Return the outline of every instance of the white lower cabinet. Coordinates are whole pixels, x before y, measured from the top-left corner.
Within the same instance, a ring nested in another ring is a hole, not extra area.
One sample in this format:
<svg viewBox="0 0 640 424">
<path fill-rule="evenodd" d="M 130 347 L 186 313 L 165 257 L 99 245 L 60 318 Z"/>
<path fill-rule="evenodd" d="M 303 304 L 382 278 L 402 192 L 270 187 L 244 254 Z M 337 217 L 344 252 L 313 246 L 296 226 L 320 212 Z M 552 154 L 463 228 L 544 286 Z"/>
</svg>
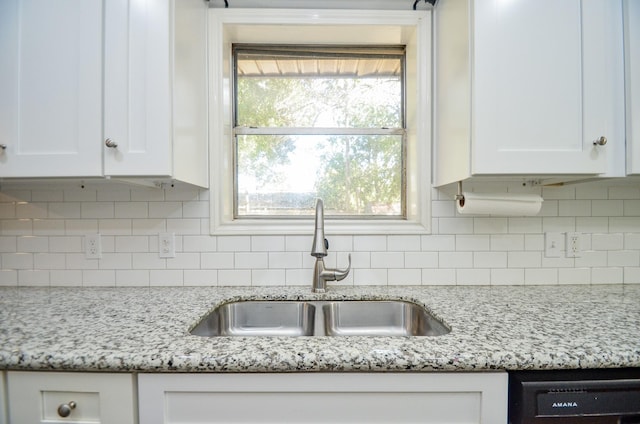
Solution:
<svg viewBox="0 0 640 424">
<path fill-rule="evenodd" d="M 10 424 L 65 423 L 136 424 L 136 410 L 135 375 L 129 374 L 54 372 L 8 371 L 7 376 L 8 402 L 7 407 Z"/>
<path fill-rule="evenodd" d="M 489 373 L 302 373 L 280 374 L 141 374 L 138 379 L 140 424 L 227 423 L 231 422 L 246 423 L 415 423 L 498 424 L 507 422 L 507 374 L 503 372 Z"/>
<path fill-rule="evenodd" d="M 5 373 L 2 371 L 0 371 L 0 424 L 5 424 L 7 421 L 6 405 L 5 380 Z"/>
</svg>

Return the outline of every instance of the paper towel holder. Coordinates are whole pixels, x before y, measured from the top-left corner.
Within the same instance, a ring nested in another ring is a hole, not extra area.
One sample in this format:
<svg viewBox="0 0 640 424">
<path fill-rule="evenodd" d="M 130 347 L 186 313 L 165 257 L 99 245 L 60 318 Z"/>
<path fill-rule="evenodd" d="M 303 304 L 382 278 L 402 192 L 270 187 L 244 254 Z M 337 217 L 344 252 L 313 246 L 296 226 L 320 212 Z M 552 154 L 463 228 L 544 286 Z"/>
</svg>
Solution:
<svg viewBox="0 0 640 424">
<path fill-rule="evenodd" d="M 457 186 L 457 193 L 455 196 L 455 200 L 460 203 L 460 206 L 464 206 L 465 200 L 462 190 L 462 181 L 458 181 Z"/>
</svg>

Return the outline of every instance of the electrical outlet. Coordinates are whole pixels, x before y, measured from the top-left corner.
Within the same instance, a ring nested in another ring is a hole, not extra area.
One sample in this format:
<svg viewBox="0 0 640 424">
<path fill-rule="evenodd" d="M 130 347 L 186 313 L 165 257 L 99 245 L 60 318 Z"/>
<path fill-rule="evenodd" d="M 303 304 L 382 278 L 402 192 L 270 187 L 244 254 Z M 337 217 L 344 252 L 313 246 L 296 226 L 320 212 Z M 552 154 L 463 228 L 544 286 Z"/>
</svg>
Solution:
<svg viewBox="0 0 640 424">
<path fill-rule="evenodd" d="M 566 233 L 566 257 L 581 257 L 581 233 Z"/>
<path fill-rule="evenodd" d="M 102 254 L 101 247 L 101 238 L 100 234 L 90 234 L 85 236 L 85 259 L 100 259 Z"/>
<path fill-rule="evenodd" d="M 159 236 L 159 258 L 175 258 L 175 238 L 174 233 L 160 233 Z"/>
<path fill-rule="evenodd" d="M 563 233 L 557 232 L 549 232 L 545 234 L 545 257 L 561 257 L 564 249 L 563 241 Z"/>
</svg>

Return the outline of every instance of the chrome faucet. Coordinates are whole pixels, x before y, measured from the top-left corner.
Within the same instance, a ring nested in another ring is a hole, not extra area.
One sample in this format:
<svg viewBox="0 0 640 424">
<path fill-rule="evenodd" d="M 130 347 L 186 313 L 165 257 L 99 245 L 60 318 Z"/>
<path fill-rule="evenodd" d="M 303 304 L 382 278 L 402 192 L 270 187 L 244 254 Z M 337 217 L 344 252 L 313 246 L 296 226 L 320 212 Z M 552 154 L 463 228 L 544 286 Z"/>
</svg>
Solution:
<svg viewBox="0 0 640 424">
<path fill-rule="evenodd" d="M 350 271 L 351 265 L 351 255 L 348 256 L 349 264 L 347 268 L 343 270 L 337 269 L 329 269 L 325 267 L 323 258 L 327 256 L 328 242 L 324 234 L 324 214 L 323 201 L 318 198 L 316 202 L 315 221 L 315 226 L 311 253 L 316 259 L 314 270 L 312 286 L 312 291 L 316 293 L 322 293 L 326 292 L 326 281 L 339 281 L 347 277 Z"/>
</svg>

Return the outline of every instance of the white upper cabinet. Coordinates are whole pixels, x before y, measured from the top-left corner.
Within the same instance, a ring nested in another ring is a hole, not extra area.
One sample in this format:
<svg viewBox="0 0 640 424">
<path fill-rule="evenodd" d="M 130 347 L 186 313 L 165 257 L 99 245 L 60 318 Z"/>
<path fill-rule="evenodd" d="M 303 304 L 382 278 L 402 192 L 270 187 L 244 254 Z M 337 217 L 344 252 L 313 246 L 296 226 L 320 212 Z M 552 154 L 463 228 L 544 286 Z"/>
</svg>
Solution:
<svg viewBox="0 0 640 424">
<path fill-rule="evenodd" d="M 440 0 L 435 9 L 434 39 L 435 73 L 434 141 L 435 145 L 435 185 L 443 185 L 475 176 L 514 175 L 589 175 L 624 176 L 624 78 L 622 8 L 621 0 L 569 0 L 542 3 L 532 0 L 509 1 L 503 0 Z"/>
<path fill-rule="evenodd" d="M 627 174 L 634 175 L 640 174 L 640 3 L 636 0 L 624 0 L 625 52 L 626 97 L 627 149 Z"/>
<path fill-rule="evenodd" d="M 208 134 L 206 46 L 207 4 L 201 0 L 0 0 L 0 177 L 128 177 L 177 180 L 204 187 L 208 186 Z"/>
<path fill-rule="evenodd" d="M 101 148 L 102 130 L 102 0 L 0 0 L 0 177 L 83 176 L 100 176 L 102 172 Z"/>
<path fill-rule="evenodd" d="M 110 0 L 105 2 L 105 55 L 104 172 L 106 176 L 124 177 L 149 176 L 172 178 L 200 186 L 208 186 L 207 155 L 207 125 L 206 3 L 202 0 Z"/>
</svg>

